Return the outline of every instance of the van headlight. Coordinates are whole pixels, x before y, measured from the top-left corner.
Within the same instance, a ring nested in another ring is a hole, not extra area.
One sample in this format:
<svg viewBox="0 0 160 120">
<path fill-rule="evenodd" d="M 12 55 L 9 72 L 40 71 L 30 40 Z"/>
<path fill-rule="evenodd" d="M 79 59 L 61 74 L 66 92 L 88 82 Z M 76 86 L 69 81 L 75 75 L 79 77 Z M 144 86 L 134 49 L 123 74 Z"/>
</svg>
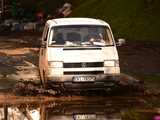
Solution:
<svg viewBox="0 0 160 120">
<path fill-rule="evenodd" d="M 117 60 L 112 60 L 110 61 L 104 61 L 104 66 L 107 67 L 114 67 L 112 66 L 117 67 L 119 66 L 119 61 Z"/>
<path fill-rule="evenodd" d="M 61 62 L 57 61 L 49 61 L 48 63 L 49 67 L 62 68 L 63 66 L 63 62 L 59 61 Z"/>
</svg>

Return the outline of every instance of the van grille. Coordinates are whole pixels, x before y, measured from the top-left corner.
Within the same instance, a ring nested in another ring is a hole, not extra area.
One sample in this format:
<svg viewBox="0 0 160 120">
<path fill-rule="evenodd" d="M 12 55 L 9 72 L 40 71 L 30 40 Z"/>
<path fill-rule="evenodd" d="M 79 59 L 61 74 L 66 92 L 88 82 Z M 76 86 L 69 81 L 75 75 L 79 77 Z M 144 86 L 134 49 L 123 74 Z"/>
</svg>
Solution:
<svg viewBox="0 0 160 120">
<path fill-rule="evenodd" d="M 103 67 L 103 62 L 91 62 L 85 63 L 87 62 L 83 62 L 81 63 L 63 63 L 63 67 L 66 68 L 81 68 L 94 67 Z"/>
</svg>

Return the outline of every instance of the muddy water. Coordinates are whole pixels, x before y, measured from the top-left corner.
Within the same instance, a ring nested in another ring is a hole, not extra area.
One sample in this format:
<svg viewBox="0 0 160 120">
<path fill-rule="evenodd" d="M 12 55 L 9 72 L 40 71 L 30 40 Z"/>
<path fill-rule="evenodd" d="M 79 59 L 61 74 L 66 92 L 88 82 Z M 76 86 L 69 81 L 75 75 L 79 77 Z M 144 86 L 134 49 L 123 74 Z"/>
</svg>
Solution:
<svg viewBox="0 0 160 120">
<path fill-rule="evenodd" d="M 11 79 L 0 79 L 0 91 L 5 89 L 9 89 L 13 88 L 13 87 L 15 84 L 17 82 Z"/>
<path fill-rule="evenodd" d="M 158 118 L 160 115 L 160 111 L 156 105 L 156 107 L 150 104 L 151 100 L 149 102 L 147 98 L 133 97 L 124 97 L 117 96 L 111 97 L 91 96 L 93 97 L 81 96 L 59 97 L 47 97 L 43 96 L 33 97 L 28 97 L 16 96 L 9 94 L 2 94 L 0 97 L 0 120 L 159 120 Z"/>
<path fill-rule="evenodd" d="M 129 94 L 127 95 L 122 95 L 118 94 L 114 95 L 108 95 L 102 96 L 97 93 L 91 96 L 73 96 L 51 97 L 42 95 L 36 96 L 25 96 L 27 97 L 21 96 L 17 96 L 9 91 L 9 92 L 4 90 L 4 89 L 8 89 L 9 87 L 13 86 L 14 82 L 9 80 L 4 80 L 4 83 L 2 80 L 0 86 L 1 86 L 0 95 L 0 120 L 160 120 L 160 98 L 157 96 L 144 96 L 138 95 L 134 96 Z"/>
<path fill-rule="evenodd" d="M 113 95 L 114 94 L 101 95 L 98 91 L 90 96 L 85 95 L 81 96 L 69 95 L 71 96 L 51 97 L 42 95 L 26 96 L 27 97 L 21 96 L 17 96 L 11 92 L 15 83 L 15 81 L 7 79 L 3 79 L 0 83 L 0 120 L 160 120 L 160 98 L 157 96 L 148 96 L 140 94 L 141 95 L 134 95 L 128 94 L 122 95 L 121 93 Z M 4 91 L 9 90 L 11 91 Z"/>
</svg>

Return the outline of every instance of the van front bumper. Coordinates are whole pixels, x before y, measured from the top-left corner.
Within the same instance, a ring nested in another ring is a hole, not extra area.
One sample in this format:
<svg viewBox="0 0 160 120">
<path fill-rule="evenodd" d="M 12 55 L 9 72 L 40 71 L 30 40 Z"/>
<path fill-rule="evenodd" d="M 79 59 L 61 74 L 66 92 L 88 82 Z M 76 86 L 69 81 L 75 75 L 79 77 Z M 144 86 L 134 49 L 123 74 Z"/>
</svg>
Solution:
<svg viewBox="0 0 160 120">
<path fill-rule="evenodd" d="M 103 75 L 65 75 L 62 77 L 48 77 L 47 81 L 50 85 L 54 84 L 52 85 L 57 84 L 57 85 L 59 84 L 63 85 L 65 88 L 72 89 L 86 89 L 84 90 L 89 89 L 98 89 L 114 86 L 114 85 L 119 83 L 119 76 L 120 76 L 119 74 L 109 75 L 101 74 Z M 78 77 L 81 76 L 85 76 L 83 77 L 88 76 L 95 77 L 95 80 L 93 81 L 74 81 L 73 79 L 74 77 Z"/>
</svg>

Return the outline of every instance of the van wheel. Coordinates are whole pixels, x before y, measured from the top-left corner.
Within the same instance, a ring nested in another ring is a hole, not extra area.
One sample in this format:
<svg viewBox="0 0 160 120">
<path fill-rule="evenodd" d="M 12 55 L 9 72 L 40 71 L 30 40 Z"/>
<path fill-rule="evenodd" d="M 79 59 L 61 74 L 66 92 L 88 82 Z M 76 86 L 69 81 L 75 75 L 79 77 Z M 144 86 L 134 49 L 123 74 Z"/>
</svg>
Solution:
<svg viewBox="0 0 160 120">
<path fill-rule="evenodd" d="M 41 77 L 41 82 L 42 88 L 46 89 L 44 88 L 46 88 L 45 82 L 46 80 L 45 76 L 45 72 L 43 70 L 43 76 L 40 76 L 44 78 L 42 79 Z"/>
<path fill-rule="evenodd" d="M 42 78 L 41 73 L 39 68 L 39 75 L 40 83 L 42 83 Z"/>
<path fill-rule="evenodd" d="M 40 85 L 43 89 L 43 78 L 42 80 L 43 76 L 43 74 L 42 76 L 39 68 L 39 75 L 40 81 Z"/>
</svg>

